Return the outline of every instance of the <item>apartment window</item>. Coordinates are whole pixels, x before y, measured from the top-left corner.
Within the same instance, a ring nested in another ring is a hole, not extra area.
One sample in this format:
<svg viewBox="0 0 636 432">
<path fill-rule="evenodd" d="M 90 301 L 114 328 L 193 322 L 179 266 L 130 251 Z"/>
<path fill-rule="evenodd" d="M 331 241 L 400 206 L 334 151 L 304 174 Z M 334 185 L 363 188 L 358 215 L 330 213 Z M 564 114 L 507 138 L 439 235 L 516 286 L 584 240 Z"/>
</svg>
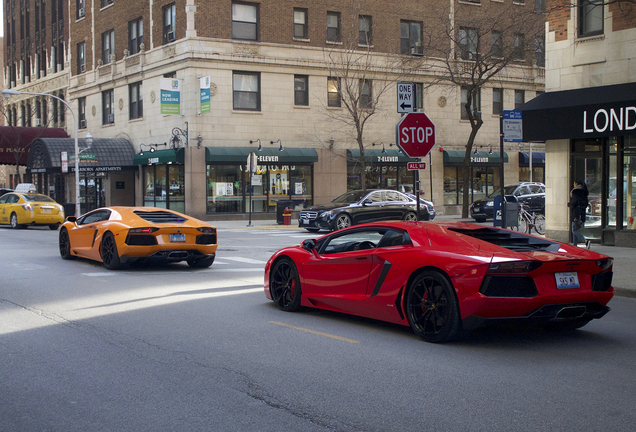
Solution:
<svg viewBox="0 0 636 432">
<path fill-rule="evenodd" d="M 359 45 L 364 45 L 368 46 L 372 45 L 372 16 L 364 16 L 360 15 L 359 18 Z"/>
<path fill-rule="evenodd" d="M 294 22 L 294 37 L 304 39 L 308 38 L 307 17 L 307 9 L 294 9 L 294 14 L 293 18 Z"/>
<path fill-rule="evenodd" d="M 422 55 L 421 38 L 422 25 L 421 22 L 405 21 L 401 21 L 400 28 L 401 53 L 405 54 Z"/>
<path fill-rule="evenodd" d="M 309 106 L 308 97 L 308 76 L 304 75 L 294 75 L 294 104 L 300 106 Z"/>
<path fill-rule="evenodd" d="M 165 44 L 174 41 L 176 38 L 176 7 L 174 3 L 163 8 L 163 43 Z"/>
<path fill-rule="evenodd" d="M 481 106 L 480 89 L 474 89 L 472 92 L 472 98 L 470 108 L 473 113 L 473 116 L 481 116 Z M 461 120 L 469 120 L 468 112 L 466 110 L 466 106 L 468 99 L 469 91 L 467 87 L 462 86 L 461 91 Z"/>
<path fill-rule="evenodd" d="M 57 53 L 58 64 L 57 69 L 56 71 L 60 71 L 64 70 L 64 62 L 65 64 L 64 57 L 64 42 L 60 42 L 58 46 Z"/>
<path fill-rule="evenodd" d="M 40 126 L 43 124 L 42 121 L 42 103 L 40 99 L 36 99 L 35 106 L 36 114 L 35 112 L 36 122 L 35 126 Z"/>
<path fill-rule="evenodd" d="M 330 42 L 340 42 L 340 13 L 336 12 L 327 12 L 327 36 L 326 40 Z"/>
<path fill-rule="evenodd" d="M 114 90 L 107 90 L 102 92 L 102 125 L 114 124 Z"/>
<path fill-rule="evenodd" d="M 33 114 L 31 104 L 29 101 L 26 105 L 26 126 L 28 127 L 32 127 L 32 118 Z"/>
<path fill-rule="evenodd" d="M 373 104 L 372 97 L 372 81 L 364 79 L 360 81 L 359 102 L 360 108 L 372 108 Z"/>
<path fill-rule="evenodd" d="M 77 74 L 85 73 L 86 69 L 86 47 L 85 42 L 82 42 L 77 44 Z"/>
<path fill-rule="evenodd" d="M 114 30 L 110 30 L 102 34 L 102 63 L 107 64 L 111 62 L 114 57 Z"/>
<path fill-rule="evenodd" d="M 66 105 L 62 102 L 64 99 L 64 95 L 65 94 L 62 93 L 58 94 L 58 98 L 62 100 L 58 102 L 60 107 L 59 110 L 59 114 L 60 122 L 63 123 L 65 122 L 65 117 Z"/>
<path fill-rule="evenodd" d="M 503 96 L 504 92 L 503 89 L 499 88 L 494 88 L 493 91 L 493 104 L 492 102 L 493 107 L 492 114 L 495 115 L 502 115 L 503 113 Z"/>
<path fill-rule="evenodd" d="M 259 25 L 259 12 L 258 5 L 247 3 L 240 3 L 236 2 L 232 4 L 232 38 L 234 39 L 258 41 Z"/>
<path fill-rule="evenodd" d="M 140 82 L 129 85 L 129 119 L 137 119 L 143 117 L 143 109 L 142 88 L 142 84 L 143 83 Z"/>
<path fill-rule="evenodd" d="M 107 6 L 113 3 L 114 0 L 101 0 L 101 6 L 102 8 Z"/>
<path fill-rule="evenodd" d="M 76 0 L 76 19 L 84 18 L 85 14 L 85 0 Z"/>
<path fill-rule="evenodd" d="M 546 10 L 546 0 L 535 0 L 535 12 L 538 13 L 544 13 Z"/>
<path fill-rule="evenodd" d="M 87 127 L 86 120 L 86 97 L 80 97 L 82 98 L 78 98 L 78 115 L 79 129 L 83 129 Z"/>
<path fill-rule="evenodd" d="M 141 49 L 141 45 L 143 42 L 143 21 L 141 17 L 137 19 L 132 21 L 128 23 L 129 33 L 129 54 L 132 55 L 139 53 Z"/>
<path fill-rule="evenodd" d="M 260 73 L 244 72 L 233 72 L 233 108 L 236 110 L 245 110 L 260 111 Z"/>
<path fill-rule="evenodd" d="M 493 30 L 491 34 L 491 51 L 492 57 L 499 58 L 503 58 L 503 34 L 501 31 Z"/>
<path fill-rule="evenodd" d="M 479 47 L 479 37 L 478 30 L 474 28 L 460 27 L 458 35 L 459 37 L 459 44 L 461 55 L 462 60 L 477 60 Z"/>
<path fill-rule="evenodd" d="M 536 65 L 540 67 L 545 67 L 545 38 L 540 36 L 535 39 L 534 44 L 534 49 Z"/>
<path fill-rule="evenodd" d="M 328 107 L 341 107 L 340 88 L 340 78 L 334 77 L 328 77 L 327 82 L 327 97 Z"/>
<path fill-rule="evenodd" d="M 604 30 L 603 22 L 604 18 L 604 0 L 579 0 L 578 11 L 579 17 L 578 21 L 579 23 L 578 36 L 583 37 L 603 34 Z"/>
<path fill-rule="evenodd" d="M 424 84 L 422 83 L 415 83 L 415 99 L 416 107 L 418 111 L 423 111 L 424 109 Z"/>
<path fill-rule="evenodd" d="M 523 90 L 515 90 L 515 109 L 516 109 L 521 105 L 525 103 L 525 91 Z"/>
<path fill-rule="evenodd" d="M 525 54 L 525 36 L 517 32 L 514 36 L 514 45 L 513 58 L 516 60 L 524 60 Z"/>
<path fill-rule="evenodd" d="M 38 64 L 39 70 L 39 77 L 41 78 L 46 77 L 47 63 L 47 58 L 46 51 L 47 50 L 43 49 L 42 50 L 39 54 L 39 60 Z"/>
</svg>

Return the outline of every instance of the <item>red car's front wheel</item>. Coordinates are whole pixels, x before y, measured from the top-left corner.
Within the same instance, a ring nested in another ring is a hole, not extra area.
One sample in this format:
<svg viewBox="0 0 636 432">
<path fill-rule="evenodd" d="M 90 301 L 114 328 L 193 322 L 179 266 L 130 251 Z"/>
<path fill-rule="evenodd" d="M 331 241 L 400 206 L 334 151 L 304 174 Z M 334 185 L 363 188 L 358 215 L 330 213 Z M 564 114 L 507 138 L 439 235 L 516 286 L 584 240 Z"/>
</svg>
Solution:
<svg viewBox="0 0 636 432">
<path fill-rule="evenodd" d="M 301 288 L 299 275 L 295 265 L 289 258 L 282 258 L 275 263 L 272 268 L 270 278 L 270 290 L 273 300 L 280 309 L 287 311 L 295 311 L 300 308 L 301 298 Z"/>
</svg>

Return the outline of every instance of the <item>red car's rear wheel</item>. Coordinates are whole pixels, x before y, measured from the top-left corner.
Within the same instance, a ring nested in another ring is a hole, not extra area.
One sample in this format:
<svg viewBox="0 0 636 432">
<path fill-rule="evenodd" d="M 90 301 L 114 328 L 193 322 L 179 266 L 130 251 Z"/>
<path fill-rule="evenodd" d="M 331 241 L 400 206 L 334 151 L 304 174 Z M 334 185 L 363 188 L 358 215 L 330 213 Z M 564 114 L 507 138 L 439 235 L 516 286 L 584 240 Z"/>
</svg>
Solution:
<svg viewBox="0 0 636 432">
<path fill-rule="evenodd" d="M 273 300 L 280 309 L 287 311 L 295 311 L 299 309 L 301 301 L 301 287 L 298 272 L 293 262 L 287 258 L 282 258 L 275 263 L 272 268 L 270 278 L 270 290 Z"/>
<path fill-rule="evenodd" d="M 411 283 L 406 296 L 406 311 L 409 322 L 414 332 L 424 340 L 430 342 L 444 342 L 452 340 L 458 336 L 460 329 L 460 317 L 458 304 L 455 292 L 451 284 L 445 276 L 436 271 L 424 271 L 417 275 Z"/>
</svg>

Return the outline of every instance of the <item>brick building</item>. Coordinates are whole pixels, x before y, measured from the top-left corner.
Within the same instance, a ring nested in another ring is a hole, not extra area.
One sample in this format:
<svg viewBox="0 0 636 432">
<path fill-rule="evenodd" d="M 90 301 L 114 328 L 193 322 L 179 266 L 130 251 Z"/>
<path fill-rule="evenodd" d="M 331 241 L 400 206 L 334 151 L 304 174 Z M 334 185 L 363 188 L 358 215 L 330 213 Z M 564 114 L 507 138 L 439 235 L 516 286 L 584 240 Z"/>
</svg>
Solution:
<svg viewBox="0 0 636 432">
<path fill-rule="evenodd" d="M 508 146 L 502 156 L 498 150 L 500 113 L 536 96 L 545 87 L 541 44 L 510 28 L 475 29 L 475 17 L 492 17 L 505 12 L 514 15 L 534 11 L 534 3 L 521 0 L 285 1 L 124 1 L 120 0 L 22 1 L 5 0 L 5 27 L 16 33 L 6 44 L 5 84 L 22 92 L 52 93 L 68 101 L 76 114 L 80 135 L 129 142 L 136 155 L 128 164 L 103 166 L 103 161 L 82 161 L 82 194 L 91 206 L 121 202 L 172 208 L 204 219 L 247 212 L 249 177 L 244 168 L 248 153 L 257 152 L 260 167 L 252 179 L 254 213 L 274 213 L 278 200 L 293 201 L 297 209 L 308 203 L 321 203 L 360 185 L 363 174 L 368 187 L 399 187 L 413 184 L 413 173 L 406 170 L 407 158 L 395 146 L 395 126 L 398 121 L 396 81 L 415 82 L 418 110 L 424 110 L 436 124 L 438 145 L 431 154 L 429 167 L 420 173 L 423 191 L 436 203 L 439 212 L 456 213 L 461 203 L 459 168 L 471 126 L 462 109 L 463 87 L 438 80 L 439 72 L 430 67 L 452 41 L 433 39 L 444 32 L 430 33 L 431 29 L 453 27 L 458 49 L 451 53 L 458 66 L 468 70 L 483 53 L 514 44 L 519 55 L 494 79 L 482 85 L 471 107 L 484 122 L 474 143 L 476 153 L 471 164 L 471 199 L 481 198 L 499 185 L 501 158 L 506 161 L 504 172 L 507 184 L 518 180 L 524 171 L 519 145 Z M 366 168 L 359 165 L 360 150 L 355 131 L 344 120 L 349 119 L 344 90 L 343 64 L 355 56 L 358 75 L 363 65 L 369 66 L 357 84 L 362 112 L 375 111 L 366 124 L 363 137 Z M 14 125 L 29 125 L 28 105 L 42 104 L 40 122 L 65 127 L 71 136 L 73 127 L 53 100 L 15 95 L 7 104 Z M 72 173 L 61 173 L 55 154 L 48 163 L 43 156 L 33 173 L 37 182 L 50 185 L 55 177 L 64 177 L 64 197 L 74 197 Z M 42 22 L 56 24 L 56 34 L 42 28 Z M 32 15 L 41 15 L 39 33 Z M 534 165 L 537 175 L 542 175 L 542 167 Z"/>
<path fill-rule="evenodd" d="M 582 234 L 604 244 L 636 247 L 636 208 L 636 59 L 636 6 L 631 2 L 615 2 L 584 0 L 569 2 L 555 0 L 547 3 L 548 31 L 546 38 L 546 93 L 522 106 L 524 139 L 545 141 L 546 163 L 546 235 L 564 241 L 570 239 L 570 221 L 567 205 L 574 180 L 583 180 L 588 184 L 590 205 Z"/>
</svg>

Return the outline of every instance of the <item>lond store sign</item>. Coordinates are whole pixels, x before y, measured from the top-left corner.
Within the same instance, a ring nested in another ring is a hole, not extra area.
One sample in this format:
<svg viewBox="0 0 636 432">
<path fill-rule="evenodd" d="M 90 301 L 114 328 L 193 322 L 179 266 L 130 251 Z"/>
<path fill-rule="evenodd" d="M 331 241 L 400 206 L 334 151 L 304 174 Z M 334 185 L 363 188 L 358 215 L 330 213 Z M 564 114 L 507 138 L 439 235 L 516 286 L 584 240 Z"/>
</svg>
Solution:
<svg viewBox="0 0 636 432">
<path fill-rule="evenodd" d="M 594 112 L 583 111 L 583 133 L 587 134 L 596 133 L 630 131 L 636 129 L 636 106 L 625 107 L 606 109 L 599 109 Z"/>
</svg>

